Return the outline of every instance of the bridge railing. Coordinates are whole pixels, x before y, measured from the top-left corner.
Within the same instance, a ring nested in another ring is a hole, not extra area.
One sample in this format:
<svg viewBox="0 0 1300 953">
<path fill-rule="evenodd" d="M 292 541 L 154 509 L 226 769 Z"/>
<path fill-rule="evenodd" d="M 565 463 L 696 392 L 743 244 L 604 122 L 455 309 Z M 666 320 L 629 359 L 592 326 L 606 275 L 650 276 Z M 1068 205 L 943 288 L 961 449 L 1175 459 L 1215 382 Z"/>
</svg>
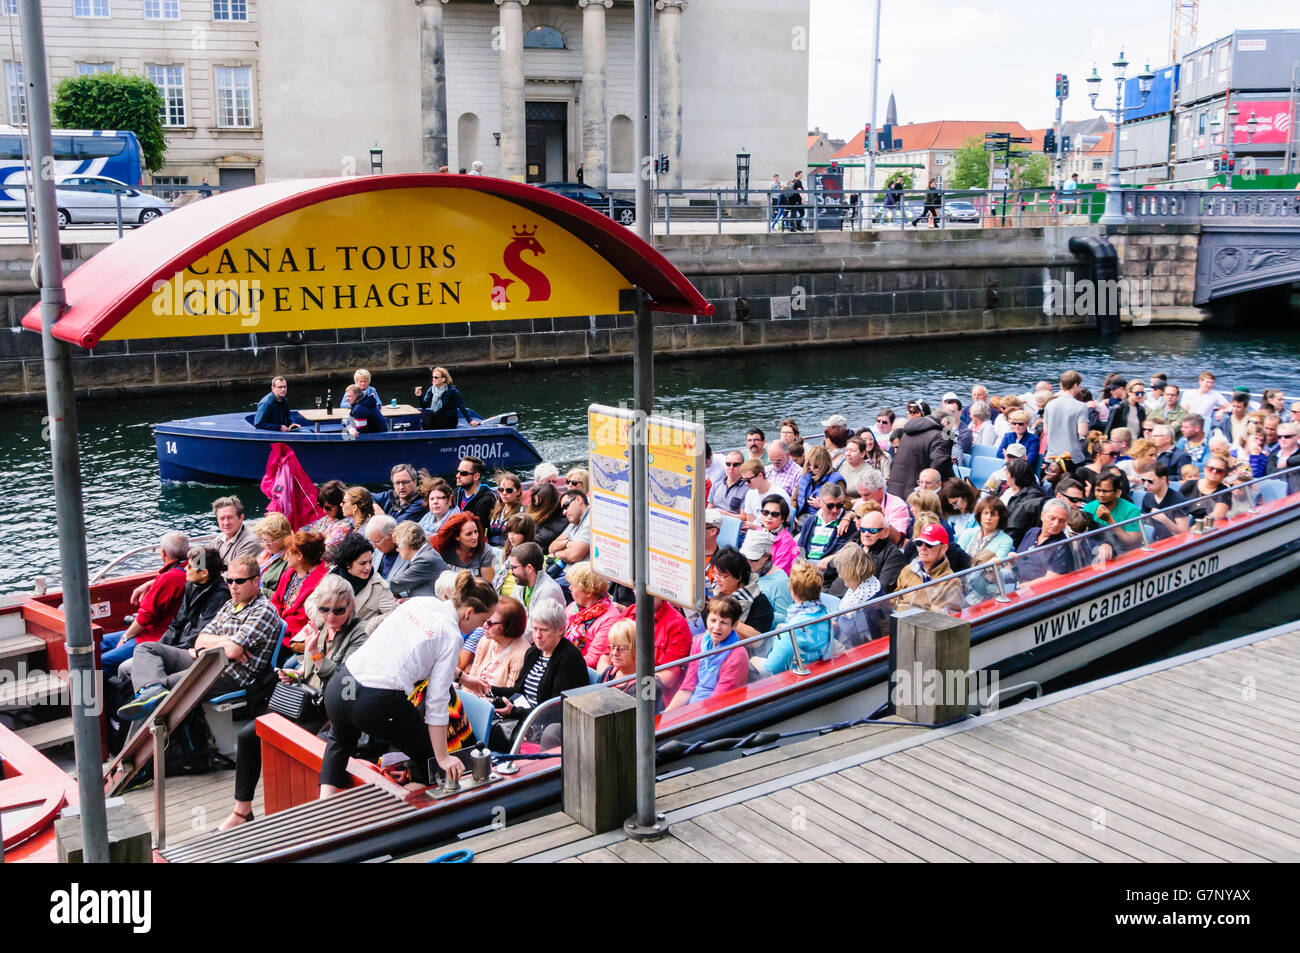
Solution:
<svg viewBox="0 0 1300 953">
<path fill-rule="evenodd" d="M 1300 222 L 1300 192 L 1292 191 L 1253 190 L 1183 191 L 1140 190 L 1124 192 L 1123 207 L 1126 219 L 1136 224 L 1272 224 Z"/>
</svg>

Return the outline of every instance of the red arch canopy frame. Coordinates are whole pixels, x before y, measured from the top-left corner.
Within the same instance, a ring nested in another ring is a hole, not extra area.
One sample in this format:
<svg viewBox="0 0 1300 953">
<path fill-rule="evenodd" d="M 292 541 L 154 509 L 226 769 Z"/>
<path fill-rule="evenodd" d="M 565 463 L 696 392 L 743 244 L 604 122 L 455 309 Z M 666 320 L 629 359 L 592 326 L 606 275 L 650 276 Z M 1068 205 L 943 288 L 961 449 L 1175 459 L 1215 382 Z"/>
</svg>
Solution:
<svg viewBox="0 0 1300 953">
<path fill-rule="evenodd" d="M 649 244 L 627 228 L 577 202 L 536 187 L 494 177 L 420 173 L 326 179 L 292 180 L 249 187 L 207 198 L 166 215 L 104 249 L 68 276 L 64 281 L 69 307 L 54 325 L 54 337 L 87 349 L 95 347 L 119 322 L 153 293 L 157 281 L 167 281 L 197 260 L 253 229 L 287 214 L 339 197 L 389 190 L 452 190 L 490 195 L 545 218 L 578 239 L 647 296 L 651 310 L 710 316 L 714 309 L 682 273 Z M 22 318 L 23 328 L 41 332 L 39 305 Z"/>
</svg>

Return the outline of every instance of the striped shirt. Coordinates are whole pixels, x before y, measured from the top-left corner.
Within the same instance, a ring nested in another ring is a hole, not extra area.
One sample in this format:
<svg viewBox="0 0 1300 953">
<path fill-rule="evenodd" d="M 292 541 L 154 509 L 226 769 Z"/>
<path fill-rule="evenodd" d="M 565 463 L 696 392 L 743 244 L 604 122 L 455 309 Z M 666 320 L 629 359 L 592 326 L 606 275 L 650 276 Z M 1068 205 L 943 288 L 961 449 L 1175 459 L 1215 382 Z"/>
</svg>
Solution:
<svg viewBox="0 0 1300 953">
<path fill-rule="evenodd" d="M 525 678 L 523 695 L 532 703 L 536 704 L 540 684 L 549 664 L 550 658 L 546 656 L 540 656 L 529 671 Z"/>
</svg>

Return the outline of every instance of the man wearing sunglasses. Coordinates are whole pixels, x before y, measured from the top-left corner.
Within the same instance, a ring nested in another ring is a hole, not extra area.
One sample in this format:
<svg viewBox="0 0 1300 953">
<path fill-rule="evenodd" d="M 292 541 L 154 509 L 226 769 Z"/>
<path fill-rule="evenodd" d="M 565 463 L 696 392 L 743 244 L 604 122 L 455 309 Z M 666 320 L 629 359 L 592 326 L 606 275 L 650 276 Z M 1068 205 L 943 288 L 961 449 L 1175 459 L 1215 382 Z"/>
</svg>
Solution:
<svg viewBox="0 0 1300 953">
<path fill-rule="evenodd" d="M 744 458 L 740 451 L 733 450 L 726 453 L 724 463 L 725 479 L 714 483 L 711 489 L 708 506 L 735 515 L 739 515 L 749 487 L 742 477 L 741 468 Z"/>
<path fill-rule="evenodd" d="M 1153 529 L 1154 540 L 1158 541 L 1186 532 L 1189 526 L 1189 516 L 1182 505 L 1185 500 L 1179 491 L 1170 486 L 1169 477 L 1170 469 L 1163 464 L 1157 462 L 1151 469 L 1139 472 L 1138 476 L 1146 493 L 1140 507 L 1141 514 L 1153 514 L 1149 522 Z"/>
<path fill-rule="evenodd" d="M 1300 425 L 1293 422 L 1279 423 L 1277 430 L 1279 446 L 1277 450 L 1270 454 L 1266 466 L 1266 472 L 1270 474 L 1282 470 L 1300 467 Z M 1288 493 L 1300 492 L 1300 472 L 1287 474 Z"/>
<path fill-rule="evenodd" d="M 496 503 L 496 497 L 492 490 L 481 482 L 486 468 L 481 459 L 468 455 L 459 462 L 456 472 L 456 490 L 453 502 L 458 511 L 472 513 L 478 518 L 480 527 L 487 527 L 491 521 L 491 515 Z"/>
<path fill-rule="evenodd" d="M 138 646 L 133 656 L 131 677 L 136 696 L 118 710 L 118 718 L 130 721 L 145 719 L 165 699 L 202 652 L 211 648 L 221 648 L 226 660 L 223 670 L 209 692 L 214 695 L 253 687 L 270 672 L 270 663 L 282 623 L 270 601 L 261 591 L 259 571 L 256 556 L 237 556 L 228 564 L 223 578 L 229 587 L 230 597 L 199 635 L 192 649 L 182 649 L 155 641 Z"/>
<path fill-rule="evenodd" d="M 891 540 L 889 527 L 882 512 L 878 509 L 871 509 L 858 519 L 860 545 L 870 558 L 875 571 L 874 576 L 879 580 L 882 592 L 891 592 L 895 590 L 899 575 L 908 562 L 902 552 Z"/>
<path fill-rule="evenodd" d="M 845 488 L 840 483 L 828 483 L 821 487 L 818 494 L 822 504 L 818 510 L 816 518 L 807 520 L 802 527 L 798 540 L 801 551 L 822 572 L 825 585 L 834 582 L 838 575 L 832 564 L 834 554 L 856 534 L 856 518 L 847 510 Z"/>
</svg>

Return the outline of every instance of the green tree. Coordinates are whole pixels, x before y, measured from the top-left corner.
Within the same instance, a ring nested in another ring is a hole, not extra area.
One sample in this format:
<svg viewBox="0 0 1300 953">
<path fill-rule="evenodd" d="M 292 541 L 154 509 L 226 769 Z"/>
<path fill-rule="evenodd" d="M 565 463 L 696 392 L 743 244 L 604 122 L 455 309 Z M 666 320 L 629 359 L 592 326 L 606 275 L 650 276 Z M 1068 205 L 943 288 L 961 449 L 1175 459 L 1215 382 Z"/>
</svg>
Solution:
<svg viewBox="0 0 1300 953">
<path fill-rule="evenodd" d="M 1035 154 L 1026 159 L 1015 159 L 1011 165 L 1011 179 L 1013 188 L 1040 188 L 1047 185 L 1050 169 L 1050 161 L 1048 156 L 1043 154 Z"/>
<path fill-rule="evenodd" d="M 128 130 L 134 132 L 141 144 L 145 166 L 151 173 L 162 169 L 165 161 L 166 143 L 160 118 L 164 107 L 163 99 L 156 85 L 146 78 L 113 72 L 66 78 L 59 83 L 51 106 L 56 128 L 100 130 Z"/>
<path fill-rule="evenodd" d="M 966 190 L 987 188 L 989 180 L 989 153 L 984 150 L 984 141 L 982 137 L 973 136 L 966 139 L 958 150 L 954 153 L 951 165 L 952 171 L 946 178 L 945 187 L 951 190 Z"/>
</svg>

